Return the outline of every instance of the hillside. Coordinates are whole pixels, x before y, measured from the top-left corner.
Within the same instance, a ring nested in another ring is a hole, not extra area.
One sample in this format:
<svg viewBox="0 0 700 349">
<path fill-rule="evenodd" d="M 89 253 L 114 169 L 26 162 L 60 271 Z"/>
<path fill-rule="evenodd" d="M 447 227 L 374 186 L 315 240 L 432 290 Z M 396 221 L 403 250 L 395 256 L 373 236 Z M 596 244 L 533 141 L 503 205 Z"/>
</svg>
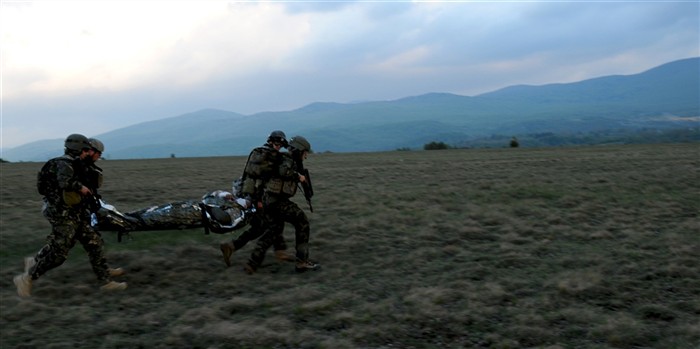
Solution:
<svg viewBox="0 0 700 349">
<path fill-rule="evenodd" d="M 606 76 L 573 83 L 536 86 L 512 86 L 473 97 L 442 93 L 433 93 L 390 101 L 379 101 L 349 104 L 333 103 L 314 103 L 295 110 L 244 115 L 222 110 L 206 109 L 170 118 L 143 123 L 97 135 L 107 146 L 106 157 L 113 159 L 218 156 L 246 154 L 252 147 L 260 144 L 272 129 L 282 129 L 289 135 L 302 134 L 311 140 L 315 151 L 351 152 L 391 150 L 401 148 L 419 148 L 426 142 L 437 140 L 455 144 L 468 142 L 493 135 L 514 136 L 551 132 L 563 134 L 610 131 L 660 130 L 699 127 L 700 110 L 700 56 L 668 63 L 638 74 Z M 4 151 L 3 158 L 13 161 L 42 161 L 61 151 L 61 139 L 31 143 Z"/>
</svg>

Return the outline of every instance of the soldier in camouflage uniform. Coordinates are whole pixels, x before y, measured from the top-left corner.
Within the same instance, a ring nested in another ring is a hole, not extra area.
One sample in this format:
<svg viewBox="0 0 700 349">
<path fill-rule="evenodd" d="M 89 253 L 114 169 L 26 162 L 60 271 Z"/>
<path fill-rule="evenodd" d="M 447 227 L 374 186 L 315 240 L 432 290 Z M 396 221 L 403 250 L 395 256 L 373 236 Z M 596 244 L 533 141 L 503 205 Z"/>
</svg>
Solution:
<svg viewBox="0 0 700 349">
<path fill-rule="evenodd" d="M 94 272 L 101 283 L 101 290 L 122 290 L 127 287 L 126 283 L 113 281 L 103 253 L 103 242 L 100 235 L 90 225 L 89 216 L 86 212 L 85 197 L 92 197 L 92 191 L 83 183 L 87 183 L 87 169 L 84 161 L 92 151 L 92 147 L 85 136 L 78 134 L 70 134 L 65 141 L 65 155 L 50 160 L 43 166 L 38 176 L 37 184 L 40 194 L 44 196 L 43 214 L 52 226 L 52 231 L 47 237 L 47 244 L 33 257 L 25 258 L 25 272 L 17 276 L 13 279 L 20 297 L 30 297 L 33 282 L 50 270 L 64 263 L 71 248 L 75 245 L 76 241 L 80 241 L 87 253 Z"/>
<path fill-rule="evenodd" d="M 89 138 L 88 141 L 91 147 L 87 155 L 83 161 L 86 176 L 84 184 L 91 190 L 94 200 L 88 203 L 88 207 L 90 211 L 95 212 L 99 209 L 100 205 L 99 201 L 101 198 L 97 190 L 101 187 L 103 180 L 103 170 L 95 163 L 100 159 L 104 149 L 103 143 L 97 139 L 93 138 Z"/>
<path fill-rule="evenodd" d="M 242 248 L 250 241 L 257 239 L 264 233 L 264 207 L 262 203 L 265 182 L 272 177 L 272 172 L 277 166 L 281 157 L 280 149 L 288 145 L 284 132 L 278 130 L 270 132 L 266 144 L 251 151 L 244 169 L 240 193 L 236 193 L 237 197 L 244 198 L 255 206 L 257 211 L 250 219 L 250 228 L 242 233 L 237 239 L 219 245 L 226 265 L 231 266 L 230 258 L 233 252 Z M 273 242 L 276 258 L 283 261 L 295 261 L 293 257 L 286 252 L 287 246 L 282 234 L 284 226 L 282 225 Z"/>
<path fill-rule="evenodd" d="M 89 138 L 88 141 L 91 147 L 83 162 L 85 169 L 85 184 L 92 193 L 92 195 L 85 198 L 86 202 L 82 218 L 91 223 L 92 228 L 88 233 L 83 235 L 92 237 L 88 239 L 79 237 L 78 239 L 83 245 L 87 252 L 90 248 L 85 244 L 97 244 L 102 245 L 104 244 L 100 234 L 95 228 L 93 221 L 93 215 L 97 213 L 101 207 L 101 196 L 97 190 L 102 186 L 103 178 L 103 170 L 95 164 L 101 157 L 104 151 L 104 144 L 96 138 Z M 124 276 L 125 272 L 122 268 L 108 268 L 110 277 Z"/>
<path fill-rule="evenodd" d="M 310 232 L 310 226 L 309 221 L 303 210 L 289 199 L 296 194 L 298 182 L 306 182 L 306 177 L 300 173 L 303 169 L 303 161 L 311 150 L 309 142 L 303 136 L 296 136 L 289 140 L 289 153 L 280 153 L 281 158 L 277 167 L 273 172 L 272 177 L 265 181 L 263 199 L 265 232 L 259 240 L 244 269 L 252 275 L 262 263 L 267 250 L 279 236 L 286 221 L 290 223 L 295 227 L 296 249 L 296 260 L 295 271 L 300 272 L 319 269 L 319 265 L 309 260 L 308 244 Z"/>
</svg>

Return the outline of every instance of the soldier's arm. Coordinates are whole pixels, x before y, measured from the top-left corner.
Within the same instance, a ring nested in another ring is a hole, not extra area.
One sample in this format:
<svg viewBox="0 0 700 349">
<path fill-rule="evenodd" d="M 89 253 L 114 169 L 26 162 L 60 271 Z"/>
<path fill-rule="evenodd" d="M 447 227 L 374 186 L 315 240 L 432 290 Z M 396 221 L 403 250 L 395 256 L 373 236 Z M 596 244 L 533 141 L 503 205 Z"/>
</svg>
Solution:
<svg viewBox="0 0 700 349">
<path fill-rule="evenodd" d="M 74 169 L 71 164 L 65 161 L 59 161 L 57 165 L 57 180 L 59 188 L 65 191 L 70 191 L 79 192 L 84 195 L 90 194 L 90 190 L 85 186 L 76 178 Z"/>
</svg>

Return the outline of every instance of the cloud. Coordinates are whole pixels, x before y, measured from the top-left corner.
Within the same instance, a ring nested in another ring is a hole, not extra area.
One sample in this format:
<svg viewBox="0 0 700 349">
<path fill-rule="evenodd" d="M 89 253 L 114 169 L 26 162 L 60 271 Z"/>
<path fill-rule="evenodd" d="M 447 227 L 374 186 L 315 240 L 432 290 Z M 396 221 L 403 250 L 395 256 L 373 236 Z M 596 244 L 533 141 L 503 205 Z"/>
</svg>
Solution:
<svg viewBox="0 0 700 349">
<path fill-rule="evenodd" d="M 11 6 L 3 19 L 9 20 L 4 26 L 12 30 L 2 34 L 6 53 L 4 67 L 8 73 L 3 76 L 9 99 L 23 93 L 41 92 L 72 91 L 87 88 L 108 88 L 112 90 L 122 90 L 149 83 L 168 81 L 168 84 L 187 85 L 202 81 L 223 71 L 233 74 L 274 66 L 274 57 L 281 57 L 300 40 L 304 27 L 295 22 L 296 18 L 286 16 L 279 6 L 238 4 L 205 1 L 195 3 L 150 1 L 130 3 L 106 1 L 89 2 L 38 2 L 30 6 Z"/>
<path fill-rule="evenodd" d="M 321 13 L 334 12 L 353 5 L 354 1 L 349 0 L 347 1 L 288 1 L 290 2 L 281 1 L 277 2 L 284 7 L 285 11 L 291 14 Z"/>
<path fill-rule="evenodd" d="M 95 131 L 130 125 L 140 121 L 173 116 L 204 108 L 217 108 L 249 114 L 261 111 L 293 109 L 315 101 L 342 102 L 391 99 L 431 92 L 448 92 L 473 95 L 515 84 L 538 84 L 575 81 L 610 74 L 633 74 L 670 61 L 700 55 L 699 3 L 678 2 L 394 2 L 340 1 L 336 2 L 140 1 L 54 1 L 3 3 L 0 33 L 2 40 L 3 146 L 15 145 L 54 133 L 60 138 L 68 130 L 45 117 L 94 121 Z"/>
</svg>

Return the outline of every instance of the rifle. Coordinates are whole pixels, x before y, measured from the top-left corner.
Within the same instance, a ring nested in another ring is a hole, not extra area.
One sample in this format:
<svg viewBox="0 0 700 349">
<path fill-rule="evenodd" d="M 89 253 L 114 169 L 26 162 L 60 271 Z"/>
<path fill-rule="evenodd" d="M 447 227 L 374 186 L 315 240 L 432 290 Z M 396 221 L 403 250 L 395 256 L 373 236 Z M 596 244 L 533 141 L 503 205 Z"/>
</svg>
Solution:
<svg viewBox="0 0 700 349">
<path fill-rule="evenodd" d="M 306 178 L 305 182 L 300 182 L 301 187 L 308 205 L 309 205 L 310 211 L 313 212 L 313 208 L 311 203 L 311 199 L 313 196 L 313 189 L 311 180 L 310 175 L 308 169 L 303 169 L 302 168 L 301 173 Z"/>
<path fill-rule="evenodd" d="M 87 207 L 91 213 L 97 213 L 102 206 L 100 201 L 102 197 L 98 194 L 87 195 L 83 200 L 87 203 L 86 204 Z"/>
</svg>

